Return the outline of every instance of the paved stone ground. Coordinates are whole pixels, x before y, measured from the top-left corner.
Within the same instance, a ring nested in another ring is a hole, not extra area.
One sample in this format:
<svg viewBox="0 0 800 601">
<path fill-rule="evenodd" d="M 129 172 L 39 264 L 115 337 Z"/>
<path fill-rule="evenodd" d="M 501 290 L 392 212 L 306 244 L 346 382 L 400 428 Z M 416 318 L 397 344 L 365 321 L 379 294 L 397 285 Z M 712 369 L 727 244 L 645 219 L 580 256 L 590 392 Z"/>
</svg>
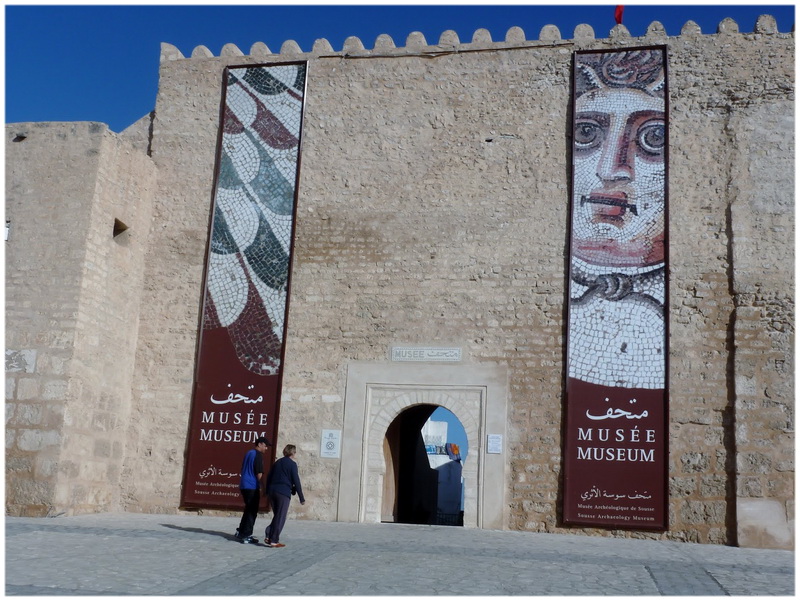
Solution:
<svg viewBox="0 0 800 601">
<path fill-rule="evenodd" d="M 6 595 L 54 595 L 474 595 L 794 595 L 794 553 L 671 542 L 468 529 L 457 527 L 288 521 L 281 540 L 288 545 L 281 549 L 241 544 L 232 537 L 239 518 L 188 515 L 104 514 L 54 518 L 6 518 Z M 255 534 L 262 534 L 269 518 L 260 515 Z"/>
</svg>

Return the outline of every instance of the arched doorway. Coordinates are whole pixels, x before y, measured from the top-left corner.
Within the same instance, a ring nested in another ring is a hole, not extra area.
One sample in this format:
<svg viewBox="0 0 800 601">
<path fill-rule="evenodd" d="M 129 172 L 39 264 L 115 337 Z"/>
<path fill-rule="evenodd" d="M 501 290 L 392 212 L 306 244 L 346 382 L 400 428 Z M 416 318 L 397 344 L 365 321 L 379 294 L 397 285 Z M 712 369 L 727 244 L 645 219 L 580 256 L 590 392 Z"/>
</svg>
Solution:
<svg viewBox="0 0 800 601">
<path fill-rule="evenodd" d="M 452 412 L 463 426 L 471 458 L 463 465 L 464 491 L 463 526 L 501 529 L 505 527 L 505 496 L 509 469 L 503 450 L 489 450 L 485 443 L 487 436 L 494 435 L 504 439 L 506 435 L 508 375 L 505 366 L 398 364 L 389 363 L 351 362 L 348 367 L 337 506 L 337 521 L 380 523 L 385 515 L 393 516 L 393 503 L 386 508 L 383 503 L 387 493 L 397 489 L 394 465 L 386 457 L 393 457 L 385 436 L 395 420 L 407 410 L 416 406 L 443 407 Z"/>
<path fill-rule="evenodd" d="M 435 524 L 438 482 L 437 472 L 430 467 L 422 435 L 422 428 L 436 408 L 434 405 L 416 405 L 405 410 L 395 418 L 387 430 L 384 439 L 384 458 L 386 463 L 381 517 L 382 521 L 417 524 Z"/>
<path fill-rule="evenodd" d="M 384 522 L 463 526 L 463 482 L 460 449 L 453 436 L 457 438 L 466 452 L 466 434 L 458 418 L 444 407 L 428 404 L 419 404 L 403 410 L 388 427 L 384 438 L 383 451 L 385 466 L 381 504 L 381 521 Z"/>
</svg>

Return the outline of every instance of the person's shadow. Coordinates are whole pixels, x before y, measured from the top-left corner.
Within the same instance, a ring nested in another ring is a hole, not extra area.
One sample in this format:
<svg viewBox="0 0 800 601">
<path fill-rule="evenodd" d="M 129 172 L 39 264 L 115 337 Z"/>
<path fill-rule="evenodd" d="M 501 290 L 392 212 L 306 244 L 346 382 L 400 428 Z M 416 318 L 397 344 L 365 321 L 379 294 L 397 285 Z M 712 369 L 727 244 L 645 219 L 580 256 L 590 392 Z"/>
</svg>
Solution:
<svg viewBox="0 0 800 601">
<path fill-rule="evenodd" d="M 183 527 L 171 524 L 162 523 L 161 526 L 173 529 L 201 534 L 206 534 L 214 536 L 218 536 L 233 541 L 239 541 L 234 535 L 224 532 L 209 530 L 193 527 Z"/>
</svg>

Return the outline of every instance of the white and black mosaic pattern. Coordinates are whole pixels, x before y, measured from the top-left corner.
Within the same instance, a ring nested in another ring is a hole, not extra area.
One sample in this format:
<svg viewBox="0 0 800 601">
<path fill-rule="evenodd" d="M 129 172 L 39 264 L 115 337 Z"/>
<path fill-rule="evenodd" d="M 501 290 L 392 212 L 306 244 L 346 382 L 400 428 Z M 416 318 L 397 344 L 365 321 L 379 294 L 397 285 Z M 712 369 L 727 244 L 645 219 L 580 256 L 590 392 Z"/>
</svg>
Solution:
<svg viewBox="0 0 800 601">
<path fill-rule="evenodd" d="M 279 368 L 283 338 L 299 144 L 306 64 L 230 68 L 228 72 L 222 130 L 221 152 L 215 199 L 203 324 L 203 329 L 226 328 L 240 361 L 250 372 L 261 375 L 275 375 Z"/>
<path fill-rule="evenodd" d="M 666 331 L 665 327 L 666 187 L 667 120 L 665 110 L 665 75 L 664 52 L 658 48 L 575 55 L 575 115 L 573 141 L 573 190 L 571 224 L 571 248 L 568 377 L 609 387 L 660 389 L 665 387 Z"/>
</svg>

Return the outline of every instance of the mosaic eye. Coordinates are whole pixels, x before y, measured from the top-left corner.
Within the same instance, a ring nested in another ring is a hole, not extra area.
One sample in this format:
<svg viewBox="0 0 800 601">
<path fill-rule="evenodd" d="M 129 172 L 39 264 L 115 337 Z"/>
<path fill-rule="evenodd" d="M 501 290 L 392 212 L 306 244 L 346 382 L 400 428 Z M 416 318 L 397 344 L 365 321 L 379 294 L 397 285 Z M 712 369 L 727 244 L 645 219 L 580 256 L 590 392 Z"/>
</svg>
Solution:
<svg viewBox="0 0 800 601">
<path fill-rule="evenodd" d="M 601 145 L 604 137 L 604 129 L 601 125 L 594 121 L 578 121 L 575 128 L 574 139 L 576 149 L 580 151 L 589 151 Z"/>
<path fill-rule="evenodd" d="M 637 140 L 638 146 L 646 153 L 652 156 L 660 156 L 663 152 L 666 140 L 665 125 L 663 121 L 650 121 L 641 126 L 638 131 Z"/>
</svg>

